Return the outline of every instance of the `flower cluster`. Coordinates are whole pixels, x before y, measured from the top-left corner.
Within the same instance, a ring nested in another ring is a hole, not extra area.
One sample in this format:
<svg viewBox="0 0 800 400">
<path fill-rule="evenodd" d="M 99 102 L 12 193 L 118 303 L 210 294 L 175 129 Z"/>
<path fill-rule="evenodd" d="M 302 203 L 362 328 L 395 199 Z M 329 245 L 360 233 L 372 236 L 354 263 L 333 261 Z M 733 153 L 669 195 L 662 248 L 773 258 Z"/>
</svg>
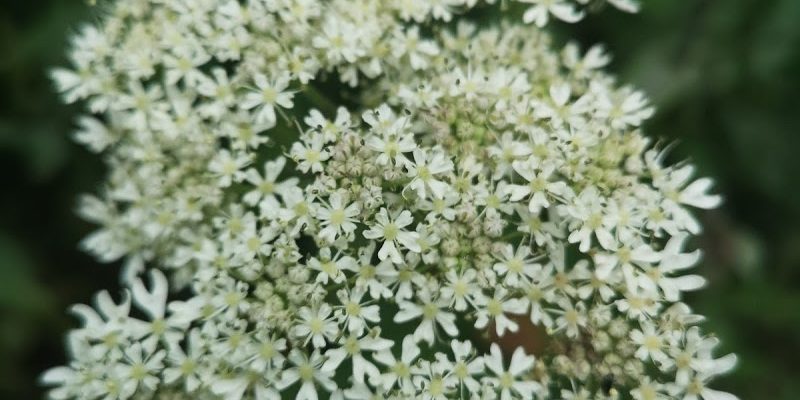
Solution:
<svg viewBox="0 0 800 400">
<path fill-rule="evenodd" d="M 53 76 L 68 102 L 84 100 L 94 115 L 82 117 L 76 139 L 105 157 L 110 175 L 100 195 L 84 197 L 80 213 L 101 227 L 84 241 L 85 248 L 103 261 L 124 260 L 123 294 L 116 300 L 105 290 L 96 296 L 96 308 L 77 304 L 72 310 L 84 324 L 68 334 L 69 362 L 42 375 L 53 399 L 231 399 L 510 398 L 735 400 L 735 396 L 706 387 L 711 379 L 735 366 L 736 356 L 715 357 L 716 340 L 695 326 L 703 319 L 681 302 L 682 293 L 703 287 L 703 277 L 684 273 L 701 255 L 683 248 L 688 238 L 701 230 L 689 208 L 714 208 L 720 201 L 707 178 L 694 179 L 691 164 L 664 165 L 666 149 L 652 144 L 638 129 L 653 112 L 643 93 L 618 84 L 602 70 L 610 58 L 600 46 L 582 52 L 574 43 L 556 51 L 543 29 L 506 20 L 482 29 L 462 15 L 471 8 L 502 7 L 475 0 L 344 1 L 284 0 L 131 0 L 109 4 L 102 26 L 87 27 L 73 40 L 73 70 L 57 69 Z M 582 18 L 584 0 L 518 0 L 526 4 L 523 20 L 543 27 L 551 15 L 570 23 Z M 538 345 L 515 347 L 506 338 L 523 333 Z M 607 0 L 625 11 L 637 9 L 632 0 Z"/>
</svg>

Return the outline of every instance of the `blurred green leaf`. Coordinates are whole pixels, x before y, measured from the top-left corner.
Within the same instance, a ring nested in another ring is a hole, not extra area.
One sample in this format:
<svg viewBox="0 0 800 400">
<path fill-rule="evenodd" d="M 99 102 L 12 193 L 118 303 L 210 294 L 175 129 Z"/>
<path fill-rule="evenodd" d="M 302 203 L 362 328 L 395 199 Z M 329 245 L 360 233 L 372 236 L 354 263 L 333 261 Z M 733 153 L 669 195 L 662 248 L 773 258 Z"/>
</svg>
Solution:
<svg viewBox="0 0 800 400">
<path fill-rule="evenodd" d="M 0 231 L 0 277 L 0 309 L 13 310 L 18 313 L 26 314 L 33 318 L 47 310 L 53 300 L 45 288 L 36 280 L 34 264 L 30 256 L 25 251 L 23 245 L 15 240 L 8 234 Z"/>
</svg>

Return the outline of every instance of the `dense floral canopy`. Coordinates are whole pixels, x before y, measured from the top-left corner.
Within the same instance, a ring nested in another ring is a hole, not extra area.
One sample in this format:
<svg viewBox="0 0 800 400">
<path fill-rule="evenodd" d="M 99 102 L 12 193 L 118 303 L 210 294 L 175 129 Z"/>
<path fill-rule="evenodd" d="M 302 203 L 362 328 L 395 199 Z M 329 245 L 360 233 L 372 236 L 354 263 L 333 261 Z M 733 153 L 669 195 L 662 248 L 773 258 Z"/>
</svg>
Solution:
<svg viewBox="0 0 800 400">
<path fill-rule="evenodd" d="M 111 171 L 100 194 L 84 197 L 80 213 L 101 226 L 83 245 L 104 262 L 125 258 L 121 299 L 101 291 L 94 306 L 73 306 L 84 325 L 68 334 L 71 361 L 43 374 L 53 399 L 204 398 L 238 399 L 395 398 L 731 399 L 736 397 L 705 387 L 710 379 L 734 366 L 735 356 L 714 357 L 715 338 L 702 334 L 695 324 L 703 320 L 680 301 L 682 293 L 703 287 L 704 278 L 684 272 L 698 261 L 700 252 L 684 250 L 685 241 L 702 229 L 689 209 L 715 207 L 720 201 L 707 178 L 694 179 L 692 164 L 663 165 L 666 149 L 643 136 L 638 128 L 654 112 L 643 94 L 602 72 L 610 57 L 598 46 L 583 52 L 574 44 L 556 50 L 542 27 L 553 17 L 572 23 L 583 18 L 585 1 L 525 0 L 524 24 L 509 20 L 481 27 L 460 16 L 472 8 L 506 7 L 475 0 L 335 1 L 291 0 L 131 0 L 108 4 L 100 24 L 86 27 L 74 38 L 71 69 L 58 69 L 53 75 L 67 102 L 84 101 L 92 113 L 82 118 L 76 139 L 104 157 Z M 503 336 L 519 331 L 539 332 L 547 341 L 536 354 L 508 346 Z M 608 1 L 622 10 L 636 11 L 632 0 Z"/>
</svg>

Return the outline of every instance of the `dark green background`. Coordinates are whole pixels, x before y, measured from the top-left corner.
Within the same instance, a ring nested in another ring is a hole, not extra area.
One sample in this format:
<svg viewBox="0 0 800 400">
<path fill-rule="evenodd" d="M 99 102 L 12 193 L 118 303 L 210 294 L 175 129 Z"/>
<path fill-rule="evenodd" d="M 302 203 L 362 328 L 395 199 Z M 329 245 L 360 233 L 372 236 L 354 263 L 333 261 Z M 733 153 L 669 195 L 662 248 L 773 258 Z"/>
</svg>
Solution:
<svg viewBox="0 0 800 400">
<path fill-rule="evenodd" d="M 710 279 L 709 288 L 688 298 L 690 304 L 710 319 L 704 327 L 720 335 L 724 352 L 734 351 L 741 357 L 738 368 L 715 385 L 747 399 L 795 400 L 800 397 L 800 290 L 800 153 L 800 0 L 650 0 L 636 17 L 608 10 L 576 26 L 555 25 L 560 37 L 577 37 L 582 44 L 605 43 L 615 58 L 610 68 L 623 81 L 645 89 L 659 109 L 646 128 L 650 135 L 677 142 L 673 160 L 689 159 L 696 163 L 701 173 L 717 179 L 717 190 L 727 198 L 721 209 L 701 214 L 707 232 L 694 243 L 707 251 L 699 271 Z M 80 22 L 93 19 L 91 11 L 80 1 L 4 0 L 0 1 L 0 253 L 0 399 L 29 399 L 42 397 L 35 380 L 40 371 L 64 361 L 62 333 L 76 323 L 64 311 L 72 303 L 89 301 L 93 292 L 105 287 L 116 291 L 118 266 L 100 265 L 77 248 L 77 244 L 92 228 L 73 213 L 78 193 L 95 190 L 104 177 L 101 160 L 69 140 L 78 107 L 61 105 L 45 73 L 49 67 L 65 64 L 66 39 Z"/>
</svg>

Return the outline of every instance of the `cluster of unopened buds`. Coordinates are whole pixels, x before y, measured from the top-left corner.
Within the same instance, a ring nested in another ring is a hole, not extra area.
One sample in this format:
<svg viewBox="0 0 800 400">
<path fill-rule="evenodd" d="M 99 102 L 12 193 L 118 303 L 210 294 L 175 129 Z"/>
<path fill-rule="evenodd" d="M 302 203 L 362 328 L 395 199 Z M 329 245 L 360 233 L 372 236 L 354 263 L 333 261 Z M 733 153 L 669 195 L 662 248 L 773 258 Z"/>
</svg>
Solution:
<svg viewBox="0 0 800 400">
<path fill-rule="evenodd" d="M 67 102 L 83 101 L 91 112 L 80 118 L 76 139 L 105 158 L 109 177 L 98 194 L 83 197 L 79 212 L 100 226 L 82 244 L 102 262 L 123 261 L 122 293 L 99 292 L 94 307 L 79 304 L 71 308 L 83 324 L 68 334 L 69 362 L 42 375 L 53 399 L 492 399 L 638 399 L 729 400 L 735 396 L 706 387 L 711 379 L 735 366 L 736 357 L 714 355 L 717 338 L 703 334 L 681 294 L 704 286 L 703 277 L 685 273 L 701 256 L 683 247 L 701 228 L 690 208 L 713 209 L 721 199 L 709 193 L 711 180 L 694 178 L 692 164 L 663 165 L 667 150 L 641 134 L 639 127 L 654 112 L 643 94 L 602 72 L 610 58 L 599 45 L 582 52 L 574 43 L 557 50 L 542 27 L 555 18 L 574 23 L 599 1 L 582 0 L 440 0 L 128 0 L 102 4 L 102 23 L 85 27 L 73 38 L 70 69 L 56 69 L 52 75 Z M 636 11 L 634 0 L 606 0 L 621 10 Z M 495 22 L 474 23 L 483 13 L 497 13 Z"/>
</svg>

